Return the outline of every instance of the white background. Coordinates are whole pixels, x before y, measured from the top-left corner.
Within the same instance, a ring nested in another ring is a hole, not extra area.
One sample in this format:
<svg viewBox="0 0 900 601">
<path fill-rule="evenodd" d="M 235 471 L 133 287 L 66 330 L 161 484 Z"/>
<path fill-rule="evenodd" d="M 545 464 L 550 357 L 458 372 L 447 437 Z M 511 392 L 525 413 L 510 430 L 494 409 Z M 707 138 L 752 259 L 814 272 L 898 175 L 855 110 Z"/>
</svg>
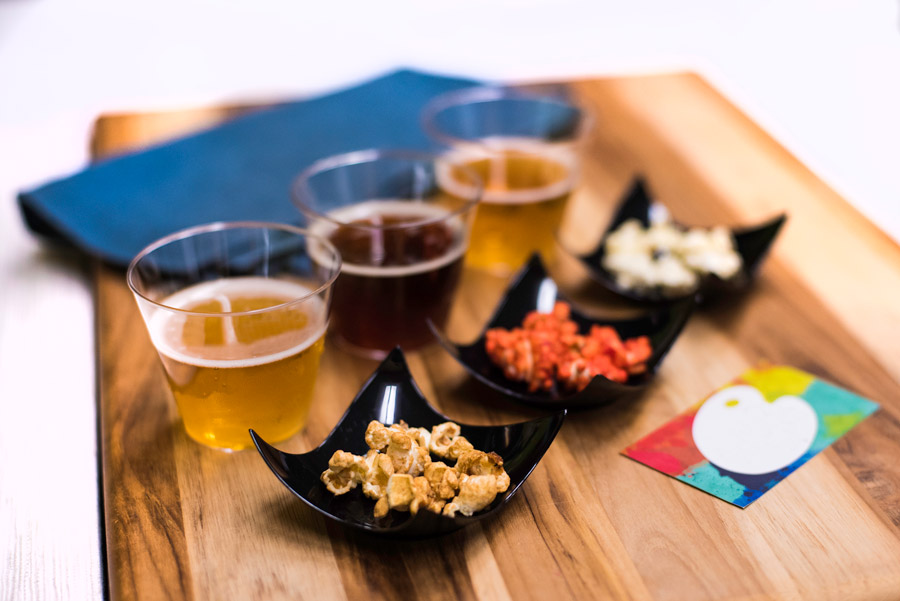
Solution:
<svg viewBox="0 0 900 601">
<path fill-rule="evenodd" d="M 87 159 L 87 137 L 92 119 L 103 111 L 172 108 L 226 101 L 273 100 L 337 88 L 400 66 L 506 81 L 689 69 L 700 72 L 840 193 L 898 241 L 900 237 L 900 31 L 897 1 L 774 0 L 742 1 L 457 0 L 437 3 L 426 0 L 198 2 L 194 1 L 0 0 L 0 600 L 30 598 L 98 598 L 102 593 L 98 533 L 93 346 L 90 288 L 77 263 L 46 252 L 22 227 L 14 201 L 15 191 L 79 169 Z M 33 463 L 52 461 L 53 478 L 37 476 Z M 34 447 L 27 462 L 24 445 Z"/>
</svg>

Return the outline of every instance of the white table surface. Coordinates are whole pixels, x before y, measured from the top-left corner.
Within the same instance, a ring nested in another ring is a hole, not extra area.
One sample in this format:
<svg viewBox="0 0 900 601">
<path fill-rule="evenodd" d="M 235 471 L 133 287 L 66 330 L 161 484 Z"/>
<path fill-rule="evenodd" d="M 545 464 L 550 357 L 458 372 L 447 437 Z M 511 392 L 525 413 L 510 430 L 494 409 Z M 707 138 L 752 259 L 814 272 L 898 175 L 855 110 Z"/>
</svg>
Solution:
<svg viewBox="0 0 900 601">
<path fill-rule="evenodd" d="M 273 100 L 329 90 L 402 66 L 509 82 L 688 69 L 698 71 L 895 240 L 900 240 L 900 64 L 898 2 L 733 0 L 600 2 L 596 0 L 458 0 L 452 3 L 388 0 L 378 2 L 166 1 L 125 3 L 108 0 L 0 0 L 0 489 L 0 599 L 101 599 L 104 594 L 98 490 L 93 318 L 90 283 L 79 260 L 47 249 L 24 229 L 14 200 L 17 191 L 78 169 L 86 163 L 90 122 L 102 111 L 188 107 L 226 101 Z"/>
</svg>

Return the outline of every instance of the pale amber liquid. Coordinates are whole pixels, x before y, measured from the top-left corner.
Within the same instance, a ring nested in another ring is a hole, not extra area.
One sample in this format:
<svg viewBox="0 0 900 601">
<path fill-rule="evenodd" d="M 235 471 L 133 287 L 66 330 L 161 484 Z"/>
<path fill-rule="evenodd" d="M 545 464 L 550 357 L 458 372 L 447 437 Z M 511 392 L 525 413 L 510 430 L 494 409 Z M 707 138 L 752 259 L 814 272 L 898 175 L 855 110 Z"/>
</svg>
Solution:
<svg viewBox="0 0 900 601">
<path fill-rule="evenodd" d="M 226 450 L 239 450 L 253 445 L 248 430 L 253 429 L 268 442 L 284 441 L 305 427 L 312 400 L 316 376 L 324 344 L 324 323 L 323 304 L 314 298 L 311 303 L 285 308 L 274 308 L 264 313 L 225 317 L 194 315 L 182 315 L 167 319 L 156 334 L 164 339 L 157 347 L 187 434 L 202 444 Z M 274 294 L 265 288 L 255 293 L 252 278 L 235 278 L 241 283 L 230 288 L 226 286 L 216 290 L 215 298 L 176 305 L 186 310 L 208 313 L 224 312 L 223 296 L 230 312 L 250 311 L 280 305 L 296 297 Z M 192 296 L 181 291 L 181 299 Z M 302 286 L 296 294 L 304 294 Z M 199 289 L 193 296 L 203 295 Z"/>
<path fill-rule="evenodd" d="M 554 256 L 556 243 L 555 237 L 563 218 L 573 181 L 572 167 L 543 156 L 513 149 L 503 152 L 500 158 L 483 158 L 464 162 L 467 166 L 476 171 L 485 183 L 485 193 L 476 213 L 466 258 L 466 265 L 503 274 L 511 272 L 521 267 L 533 252 L 538 251 L 548 262 Z"/>
</svg>

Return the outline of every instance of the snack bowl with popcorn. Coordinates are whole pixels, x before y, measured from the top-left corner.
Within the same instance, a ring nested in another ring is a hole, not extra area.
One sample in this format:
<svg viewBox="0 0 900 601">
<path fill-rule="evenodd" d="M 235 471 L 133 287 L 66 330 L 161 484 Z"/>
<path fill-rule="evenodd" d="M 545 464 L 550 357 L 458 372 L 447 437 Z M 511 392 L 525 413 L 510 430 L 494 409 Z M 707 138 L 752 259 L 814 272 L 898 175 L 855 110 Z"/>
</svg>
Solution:
<svg viewBox="0 0 900 601">
<path fill-rule="evenodd" d="M 710 228 L 690 228 L 669 219 L 668 212 L 662 204 L 653 202 L 644 179 L 637 177 L 622 201 L 596 249 L 577 257 L 599 283 L 615 294 L 632 300 L 650 303 L 664 303 L 694 296 L 701 302 L 728 292 L 740 291 L 748 286 L 786 219 L 783 214 L 755 227 L 728 229 L 721 226 Z"/>
<path fill-rule="evenodd" d="M 259 453 L 277 478 L 292 492 L 312 508 L 344 525 L 372 533 L 402 538 L 420 538 L 448 533 L 495 514 L 508 503 L 546 452 L 563 423 L 565 410 L 531 421 L 499 426 L 476 426 L 457 423 L 433 409 L 412 378 L 401 350 L 397 348 L 388 355 L 356 396 L 337 425 L 319 447 L 305 454 L 288 454 L 272 447 L 251 430 L 251 435 Z"/>
<path fill-rule="evenodd" d="M 475 340 L 466 344 L 454 342 L 433 324 L 428 324 L 441 346 L 477 380 L 523 404 L 548 409 L 570 409 L 594 407 L 634 397 L 642 392 L 652 380 L 663 359 L 671 348 L 694 309 L 694 298 L 687 298 L 636 317 L 624 319 L 594 319 L 569 303 L 545 268 L 539 256 L 535 254 L 513 278 L 493 315 Z"/>
</svg>

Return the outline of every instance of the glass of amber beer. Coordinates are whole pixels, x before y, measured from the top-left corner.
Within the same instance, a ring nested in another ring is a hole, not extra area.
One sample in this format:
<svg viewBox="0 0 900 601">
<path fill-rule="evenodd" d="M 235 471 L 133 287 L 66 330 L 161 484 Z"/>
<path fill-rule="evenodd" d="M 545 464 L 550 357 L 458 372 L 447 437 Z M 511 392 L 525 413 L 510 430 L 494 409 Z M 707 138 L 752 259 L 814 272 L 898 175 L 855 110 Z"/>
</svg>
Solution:
<svg viewBox="0 0 900 601">
<path fill-rule="evenodd" d="M 332 335 L 341 346 L 356 354 L 379 359 L 397 344 L 411 350 L 433 340 L 426 320 L 444 326 L 462 270 L 462 258 L 468 243 L 471 220 L 481 195 L 481 182 L 473 171 L 433 154 L 391 150 L 367 150 L 322 159 L 298 175 L 293 187 L 294 203 L 308 221 L 310 231 L 329 239 L 342 255 L 343 266 L 334 291 Z M 463 182 L 450 191 L 439 185 L 442 171 L 456 170 L 454 181 Z"/>
<path fill-rule="evenodd" d="M 578 145 L 592 124 L 589 114 L 568 100 L 553 96 L 539 96 L 508 88 L 479 87 L 446 93 L 434 99 L 423 109 L 422 120 L 425 131 L 436 141 L 449 148 L 448 155 L 474 169 L 484 181 L 485 191 L 472 232 L 472 241 L 466 256 L 466 264 L 503 275 L 519 268 L 533 251 L 538 251 L 548 260 L 552 259 L 555 249 L 555 235 L 563 218 L 568 198 L 578 178 Z"/>
<path fill-rule="evenodd" d="M 126 277 L 159 355 L 188 436 L 205 445 L 232 452 L 253 445 L 248 431 L 251 427 L 267 440 L 282 441 L 299 431 L 306 423 L 329 319 L 331 289 L 340 269 L 340 255 L 326 239 L 319 239 L 300 228 L 276 224 L 247 222 L 204 225 L 175 233 L 148 246 L 131 262 Z"/>
</svg>

